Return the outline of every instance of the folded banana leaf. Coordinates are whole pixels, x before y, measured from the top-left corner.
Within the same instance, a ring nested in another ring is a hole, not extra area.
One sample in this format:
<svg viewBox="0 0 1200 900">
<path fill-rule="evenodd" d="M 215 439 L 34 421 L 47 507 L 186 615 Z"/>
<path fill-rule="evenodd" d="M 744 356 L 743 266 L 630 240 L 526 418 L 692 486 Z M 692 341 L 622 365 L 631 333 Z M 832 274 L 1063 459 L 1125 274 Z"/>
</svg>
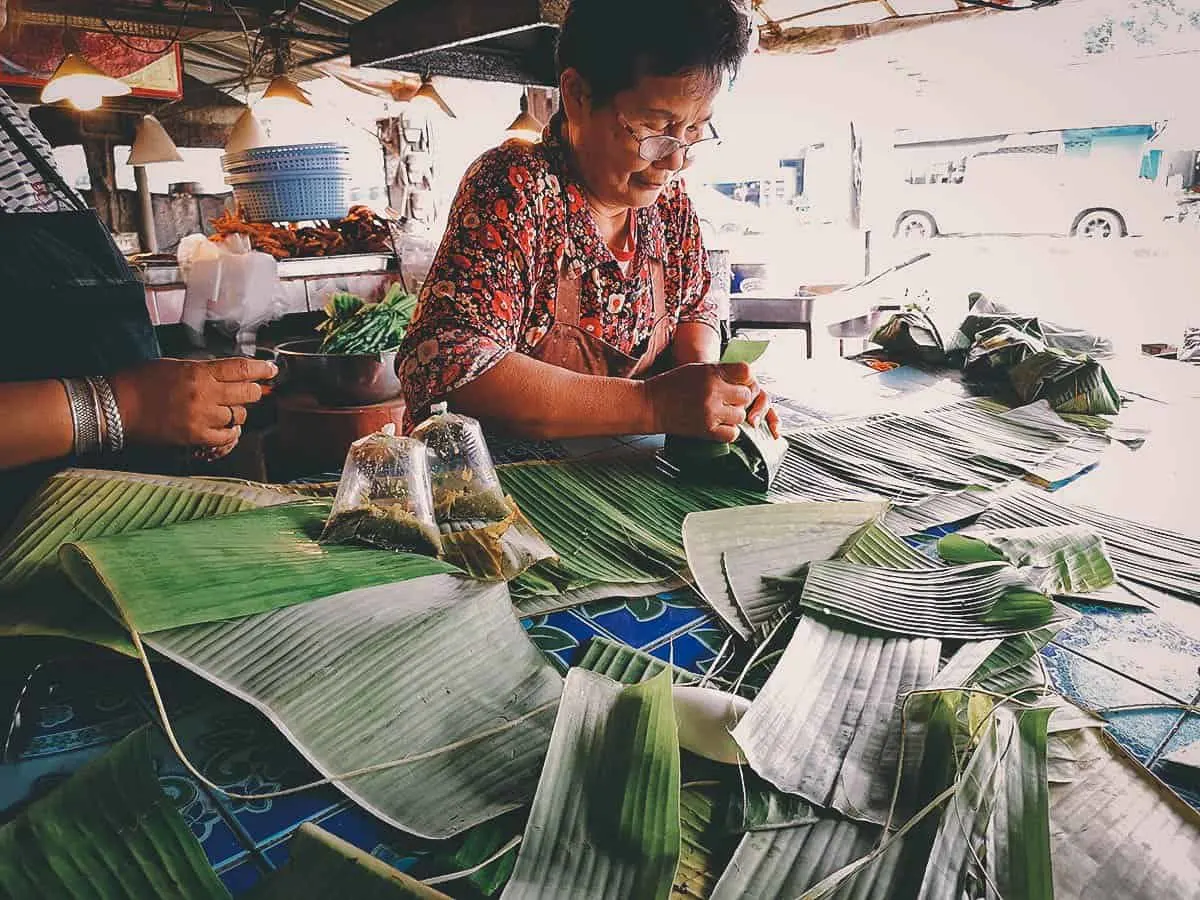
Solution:
<svg viewBox="0 0 1200 900">
<path fill-rule="evenodd" d="M 1031 356 L 1046 351 L 1046 345 L 1036 336 L 1019 330 L 1008 324 L 998 324 L 979 332 L 965 356 L 962 366 L 965 376 L 972 381 L 987 383 L 999 381 L 1006 382 L 1009 369 Z"/>
<path fill-rule="evenodd" d="M 1044 347 L 1042 326 L 1036 317 L 1024 316 L 1008 312 L 990 312 L 979 310 L 977 306 L 962 322 L 951 339 L 947 348 L 947 353 L 951 365 L 962 366 L 965 358 L 983 334 L 1004 325 L 1019 335 L 1028 336 L 1034 342 Z"/>
<path fill-rule="evenodd" d="M 296 500 L 283 492 L 239 483 L 71 468 L 52 477 L 19 513 L 0 544 L 0 635 L 53 635 L 89 641 L 132 656 L 135 652 L 124 630 L 69 582 L 58 563 L 58 550 L 63 543 L 155 528 L 170 524 L 232 514 Z"/>
<path fill-rule="evenodd" d="M 890 359 L 900 362 L 911 362 L 926 365 L 939 365 L 944 363 L 946 347 L 935 324 L 925 312 L 912 308 L 896 313 L 874 331 L 870 337 L 871 342 L 881 345 Z"/>
<path fill-rule="evenodd" d="M 236 618 L 322 598 L 346 591 L 457 570 L 446 563 L 422 555 L 380 551 L 356 545 L 324 545 L 318 539 L 331 505 L 324 500 L 306 500 L 232 515 L 64 544 L 58 560 L 75 586 L 131 629 L 146 634 L 169 628 Z"/>
<path fill-rule="evenodd" d="M 502 900 L 588 900 L 601 897 L 668 900 L 680 858 L 680 763 L 670 679 L 665 672 L 643 683 L 627 687 L 583 669 L 572 669 L 568 674 L 557 721 L 512 879 L 502 895 Z"/>
<path fill-rule="evenodd" d="M 939 554 L 948 561 L 959 564 L 991 560 L 1007 560 L 1023 572 L 1033 585 L 1045 594 L 1065 595 L 1086 594 L 1111 586 L 1116 578 L 1102 538 L 1096 530 L 1081 526 L 1044 526 L 1033 528 L 974 530 L 968 534 L 957 534 L 944 537 L 938 543 Z"/>
<path fill-rule="evenodd" d="M 99 759 L 86 764 L 69 779 L 0 830 L 0 896 L 17 900 L 154 900 L 168 897 L 183 900 L 228 900 L 229 895 L 208 862 L 198 841 L 157 781 L 149 749 L 149 727 L 134 732 Z"/>
<path fill-rule="evenodd" d="M 848 542 L 880 516 L 887 508 L 885 503 L 852 502 L 846 503 L 784 503 L 693 513 L 683 522 L 683 538 L 688 564 L 706 601 L 736 633 L 748 640 L 768 627 L 786 598 L 763 581 L 763 576 L 791 574 L 810 561 L 833 558 Z"/>
<path fill-rule="evenodd" d="M 1029 403 L 1045 398 L 1056 411 L 1067 413 L 1100 414 L 1116 415 L 1120 410 L 1120 397 L 1101 365 L 1089 357 L 1060 350 L 1047 350 L 1031 356 L 1009 370 L 1009 377 L 1013 388 L 1022 401 Z"/>
<path fill-rule="evenodd" d="M 658 457 L 660 468 L 666 475 L 755 491 L 768 491 L 775 479 L 789 448 L 786 439 L 774 437 L 764 418 L 756 427 L 746 423 L 739 426 L 737 438 L 731 444 L 669 434 Z"/>
<path fill-rule="evenodd" d="M 548 742 L 563 682 L 548 660 L 536 650 L 512 612 L 506 587 L 443 574 L 401 584 L 369 587 L 241 618 L 154 632 L 145 641 L 152 648 L 262 711 L 325 778 L 399 760 L 395 766 L 333 783 L 360 806 L 397 828 L 428 838 L 446 838 L 530 802 Z"/>
</svg>

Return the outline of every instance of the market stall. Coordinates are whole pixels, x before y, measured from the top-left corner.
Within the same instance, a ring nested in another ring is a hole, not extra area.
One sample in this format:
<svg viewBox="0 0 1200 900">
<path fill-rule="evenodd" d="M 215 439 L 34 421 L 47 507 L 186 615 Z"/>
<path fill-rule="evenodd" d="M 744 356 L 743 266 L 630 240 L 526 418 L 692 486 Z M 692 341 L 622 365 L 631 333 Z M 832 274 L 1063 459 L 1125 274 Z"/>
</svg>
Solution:
<svg viewBox="0 0 1200 900">
<path fill-rule="evenodd" d="M 518 440 L 440 403 L 408 423 L 396 367 L 397 346 L 417 320 L 416 282 L 395 245 L 402 217 L 337 201 L 346 214 L 264 215 L 229 210 L 175 257 L 135 259 L 161 342 L 183 355 L 269 357 L 279 364 L 231 456 L 170 475 L 69 466 L 46 479 L 0 537 L 0 698 L 11 711 L 0 754 L 0 895 L 18 898 L 477 897 L 659 900 L 817 897 L 1192 898 L 1200 881 L 1200 806 L 1194 757 L 1200 737 L 1200 553 L 1192 426 L 1200 409 L 1200 368 L 1111 349 L 1109 341 L 976 295 L 946 297 L 937 315 L 880 277 L 817 297 L 733 296 L 732 315 L 757 329 L 803 326 L 807 353 L 758 334 L 722 340 L 723 363 L 750 366 L 779 413 L 781 435 L 743 423 L 730 443 L 658 435 Z M 458 17 L 400 2 L 349 28 L 350 9 L 306 2 L 284 20 L 204 10 L 181 31 L 263 29 L 269 73 L 283 36 L 299 47 L 291 71 L 321 64 L 322 45 L 414 72 L 544 82 L 559 3 L 454 4 Z M 851 13 L 770 0 L 754 3 L 764 50 L 814 52 L 886 32 L 1002 13 L 972 4 L 851 4 Z M 241 40 L 186 45 L 216 81 Z M 920 279 L 922 253 L 896 269 Z M 310 143 L 291 158 L 338 151 Z"/>
</svg>

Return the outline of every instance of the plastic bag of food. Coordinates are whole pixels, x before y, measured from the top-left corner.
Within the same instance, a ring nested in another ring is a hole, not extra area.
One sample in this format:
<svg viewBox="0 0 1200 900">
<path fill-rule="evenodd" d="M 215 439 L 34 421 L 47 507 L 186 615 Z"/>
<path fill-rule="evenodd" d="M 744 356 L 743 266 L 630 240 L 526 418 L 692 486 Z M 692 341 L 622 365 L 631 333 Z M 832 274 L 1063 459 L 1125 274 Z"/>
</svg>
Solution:
<svg viewBox="0 0 1200 900">
<path fill-rule="evenodd" d="M 426 448 L 419 440 L 395 436 L 395 425 L 388 424 L 382 430 L 355 441 L 349 449 L 333 508 L 321 537 L 323 543 L 362 543 L 379 548 L 431 555 L 441 555 L 442 545 L 433 510 Z"/>
<path fill-rule="evenodd" d="M 554 557 L 555 553 L 504 492 L 498 477 L 479 422 L 472 418 L 448 412 L 446 403 L 434 404 L 430 416 L 414 430 L 413 437 L 424 444 L 428 456 L 434 515 L 446 559 L 474 577 L 489 580 L 511 580 L 536 563 Z"/>
</svg>

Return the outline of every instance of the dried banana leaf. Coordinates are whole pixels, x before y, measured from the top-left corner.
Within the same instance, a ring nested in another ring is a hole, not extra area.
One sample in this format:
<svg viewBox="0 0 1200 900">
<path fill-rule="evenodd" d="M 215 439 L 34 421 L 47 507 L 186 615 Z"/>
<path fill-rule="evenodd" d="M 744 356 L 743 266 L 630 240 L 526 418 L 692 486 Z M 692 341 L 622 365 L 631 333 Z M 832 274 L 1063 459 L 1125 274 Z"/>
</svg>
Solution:
<svg viewBox="0 0 1200 900">
<path fill-rule="evenodd" d="M 693 900 L 710 897 L 717 881 L 717 875 L 713 850 L 715 834 L 714 819 L 716 804 L 714 799 L 715 789 L 707 786 L 684 786 L 680 793 L 680 817 L 681 853 L 670 896 L 671 900 Z"/>
<path fill-rule="evenodd" d="M 132 533 L 68 543 L 60 550 L 60 563 L 74 584 L 130 628 L 144 634 L 170 628 L 240 617 L 318 599 L 354 589 L 454 571 L 447 563 L 424 556 L 376 550 L 354 545 L 324 545 L 317 542 L 331 506 L 325 501 L 308 500 L 234 515 Z"/>
<path fill-rule="evenodd" d="M 334 897 L 343 897 L 354 900 L 452 900 L 449 896 L 416 880 L 351 844 L 311 823 L 303 823 L 295 832 L 289 844 L 290 856 L 286 864 L 245 895 L 246 900 L 327 900 Z"/>
<path fill-rule="evenodd" d="M 859 565 L 839 560 L 813 563 L 797 599 L 799 606 L 855 625 L 908 636 L 980 640 L 1026 632 L 1072 617 L 1070 611 L 1055 605 L 1050 598 L 1031 589 L 1020 574 L 1005 562 L 986 562 L 928 570 L 901 570 Z"/>
<path fill-rule="evenodd" d="M 1117 414 L 1120 410 L 1120 397 L 1101 365 L 1089 357 L 1058 350 L 1047 350 L 1031 356 L 1009 370 L 1010 381 L 1018 396 L 1026 403 L 1045 398 L 1056 411 L 1071 413 L 1100 414 Z"/>
<path fill-rule="evenodd" d="M 807 617 L 801 620 L 779 663 L 732 734 L 755 772 L 785 792 L 796 794 L 820 807 L 831 807 L 850 817 L 881 824 L 886 820 L 899 770 L 900 741 L 905 740 L 905 775 L 900 788 L 901 805 L 906 808 L 915 789 L 915 774 L 921 763 L 922 734 L 911 727 L 902 734 L 899 699 L 910 691 L 928 686 L 937 670 L 941 642 L 931 639 L 882 638 L 837 630 Z"/>
<path fill-rule="evenodd" d="M 763 577 L 793 573 L 809 562 L 835 557 L 844 546 L 887 510 L 884 502 L 813 503 L 807 502 L 772 504 L 694 513 L 683 521 L 683 542 L 690 568 L 706 601 L 736 633 L 748 641 L 771 624 L 786 598 L 763 581 Z"/>
<path fill-rule="evenodd" d="M 680 818 L 680 764 L 670 680 L 664 672 L 641 684 L 627 687 L 583 669 L 572 669 L 568 674 L 557 721 L 513 876 L 502 896 L 503 900 L 589 900 L 600 897 L 668 900 L 681 855 Z"/>
<path fill-rule="evenodd" d="M 359 805 L 398 828 L 428 838 L 445 838 L 530 802 L 547 745 L 563 680 L 535 648 L 512 613 L 506 587 L 438 574 L 403 584 L 364 588 L 247 617 L 156 632 L 145 640 L 152 648 L 249 703 L 264 713 L 314 766 L 326 777 L 410 757 L 413 761 L 334 784 Z"/>
<path fill-rule="evenodd" d="M 134 649 L 123 629 L 71 584 L 58 565 L 57 554 L 62 543 L 149 529 L 185 521 L 227 515 L 295 500 L 284 493 L 239 483 L 70 468 L 49 479 L 18 515 L 0 544 L 0 635 L 53 635 L 88 641 L 131 655 Z"/>
<path fill-rule="evenodd" d="M 149 749 L 149 728 L 142 728 L 123 740 L 105 755 L 87 765 L 0 830 L 0 896 L 21 900 L 150 900 L 167 897 L 180 900 L 226 900 L 230 896 L 207 861 L 202 848 L 175 807 L 158 785 Z"/>
</svg>

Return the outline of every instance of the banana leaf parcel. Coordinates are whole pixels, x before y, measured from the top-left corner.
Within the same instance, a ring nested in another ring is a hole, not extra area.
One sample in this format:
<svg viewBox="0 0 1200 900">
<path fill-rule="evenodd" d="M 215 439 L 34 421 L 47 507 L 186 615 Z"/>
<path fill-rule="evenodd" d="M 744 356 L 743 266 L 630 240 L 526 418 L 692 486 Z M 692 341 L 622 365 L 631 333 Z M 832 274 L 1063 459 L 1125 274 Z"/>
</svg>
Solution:
<svg viewBox="0 0 1200 900">
<path fill-rule="evenodd" d="M 926 365 L 939 365 L 945 361 L 946 348 L 938 329 L 929 316 L 920 309 L 912 308 L 896 313 L 873 332 L 870 337 L 871 342 L 881 345 L 890 358 L 899 362 L 913 362 Z"/>
<path fill-rule="evenodd" d="M 1120 410 L 1120 397 L 1100 363 L 1089 357 L 1060 350 L 1048 350 L 1028 357 L 1009 371 L 1009 377 L 1013 388 L 1022 401 L 1029 403 L 1045 398 L 1056 411 L 1066 413 L 1097 414 L 1116 415 Z"/>
<path fill-rule="evenodd" d="M 1007 382 L 1009 369 L 1031 356 L 1046 350 L 1045 344 L 1038 338 L 1007 324 L 999 324 L 978 333 L 963 362 L 964 373 L 968 379 L 982 383 Z"/>
</svg>

